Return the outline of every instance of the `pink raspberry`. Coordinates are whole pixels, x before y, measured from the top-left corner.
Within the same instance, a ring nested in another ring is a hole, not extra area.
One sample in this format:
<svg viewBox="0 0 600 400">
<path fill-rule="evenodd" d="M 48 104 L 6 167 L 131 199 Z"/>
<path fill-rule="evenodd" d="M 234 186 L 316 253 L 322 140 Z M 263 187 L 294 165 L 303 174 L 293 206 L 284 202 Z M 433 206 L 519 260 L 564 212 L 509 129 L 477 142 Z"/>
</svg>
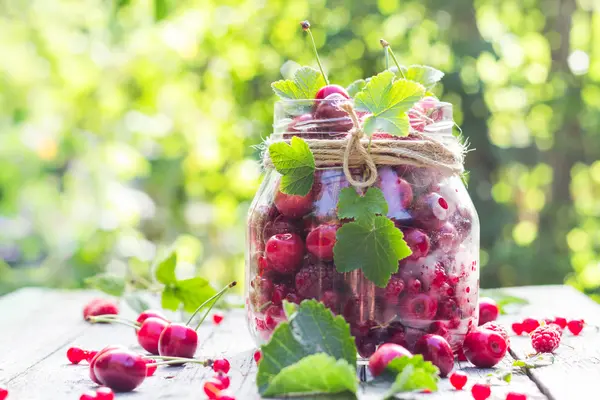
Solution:
<svg viewBox="0 0 600 400">
<path fill-rule="evenodd" d="M 541 353 L 548 353 L 552 352 L 557 349 L 560 343 L 561 336 L 558 330 L 551 326 L 540 326 L 531 333 L 531 337 L 532 345 L 536 352 Z"/>
<path fill-rule="evenodd" d="M 330 267 L 324 264 L 308 264 L 299 270 L 295 277 L 296 292 L 303 298 L 319 298 L 322 292 L 333 289 L 333 283 L 335 271 Z"/>
</svg>

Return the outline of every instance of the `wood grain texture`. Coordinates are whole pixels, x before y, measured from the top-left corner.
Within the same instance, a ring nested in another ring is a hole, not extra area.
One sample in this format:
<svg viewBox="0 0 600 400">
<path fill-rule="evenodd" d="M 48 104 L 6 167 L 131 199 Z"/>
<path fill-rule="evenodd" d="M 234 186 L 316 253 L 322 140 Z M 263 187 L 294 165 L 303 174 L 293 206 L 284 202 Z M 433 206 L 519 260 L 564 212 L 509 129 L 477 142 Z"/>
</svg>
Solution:
<svg viewBox="0 0 600 400">
<path fill-rule="evenodd" d="M 141 351 L 131 328 L 117 325 L 90 325 L 83 321 L 81 315 L 82 305 L 96 294 L 88 291 L 67 292 L 38 289 L 24 289 L 0 299 L 0 376 L 0 383 L 6 385 L 11 393 L 10 400 L 78 399 L 80 394 L 95 387 L 88 377 L 88 364 L 70 366 L 65 355 L 67 349 L 74 344 L 89 349 L 99 349 L 110 344 L 123 344 L 135 350 Z M 508 390 L 526 393 L 529 399 L 574 399 L 570 382 L 576 382 L 589 391 L 600 378 L 598 363 L 600 355 L 600 343 L 592 343 L 600 336 L 589 327 L 582 337 L 570 337 L 565 333 L 565 342 L 574 348 L 560 347 L 555 365 L 532 371 L 529 375 L 515 375 L 511 384 L 492 387 L 496 399 L 504 399 Z M 227 357 L 232 364 L 230 389 L 239 400 L 260 400 L 255 383 L 256 366 L 253 359 L 255 345 L 247 329 L 243 310 L 236 309 L 227 312 L 222 323 L 218 327 L 207 321 L 199 331 L 200 343 L 197 356 L 214 358 Z M 501 321 L 507 323 L 531 315 L 543 317 L 559 314 L 572 317 L 575 310 L 589 321 L 599 324 L 600 307 L 575 291 L 564 287 L 506 289 L 509 293 L 529 298 L 532 303 L 514 315 L 503 317 Z M 160 368 L 154 377 L 147 379 L 135 392 L 117 395 L 118 399 L 204 399 L 203 382 L 214 374 L 211 369 L 197 365 L 187 365 L 183 367 Z M 439 393 L 403 395 L 402 399 L 455 400 L 473 399 L 468 391 L 454 391 L 446 379 L 442 379 Z M 468 374 L 470 384 L 485 380 L 490 370 L 475 369 L 466 361 L 455 366 Z M 359 400 L 379 400 L 387 388 L 362 384 L 359 393 Z M 527 337 L 514 337 L 512 347 L 514 357 L 524 357 L 531 349 Z M 513 360 L 509 354 L 503 364 L 507 368 Z M 336 398 L 347 399 L 346 394 Z M 597 397 L 579 396 L 584 399 Z"/>
</svg>

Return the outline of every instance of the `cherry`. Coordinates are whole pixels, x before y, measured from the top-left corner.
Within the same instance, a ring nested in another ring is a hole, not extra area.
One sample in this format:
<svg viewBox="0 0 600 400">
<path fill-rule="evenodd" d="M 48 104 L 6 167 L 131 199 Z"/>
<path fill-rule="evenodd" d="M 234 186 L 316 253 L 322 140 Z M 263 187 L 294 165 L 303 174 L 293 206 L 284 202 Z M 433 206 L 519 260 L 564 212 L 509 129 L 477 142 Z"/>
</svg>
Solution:
<svg viewBox="0 0 600 400">
<path fill-rule="evenodd" d="M 319 100 L 324 99 L 330 95 L 335 93 L 339 94 L 349 100 L 350 96 L 347 92 L 342 86 L 334 84 L 330 84 L 323 87 L 318 91 L 315 97 L 316 100 Z"/>
<path fill-rule="evenodd" d="M 169 321 L 160 311 L 152 310 L 146 310 L 139 314 L 139 315 L 136 320 L 137 323 L 142 324 L 147 319 L 151 317 L 156 318 L 158 318 L 164 320 L 168 322 Z"/>
<path fill-rule="evenodd" d="M 536 319 L 532 318 L 527 318 L 522 321 L 521 325 L 523 332 L 524 332 L 528 334 L 532 332 L 537 328 L 540 326 L 540 322 Z"/>
<path fill-rule="evenodd" d="M 464 354 L 469 361 L 477 367 L 490 368 L 499 363 L 503 358 L 507 352 L 508 346 L 502 335 L 494 331 L 486 329 L 477 329 L 468 333 L 465 338 L 463 345 Z"/>
<path fill-rule="evenodd" d="M 213 322 L 215 325 L 219 325 L 223 320 L 224 319 L 224 315 L 221 313 L 216 313 L 212 315 Z"/>
<path fill-rule="evenodd" d="M 278 272 L 285 274 L 291 273 L 296 271 L 300 265 L 304 256 L 304 243 L 299 235 L 291 233 L 286 234 L 279 234 L 275 235 L 268 240 L 266 244 L 266 256 L 270 266 Z"/>
<path fill-rule="evenodd" d="M 113 349 L 100 354 L 96 360 L 94 367 L 94 372 L 97 378 L 103 385 L 107 386 L 116 391 L 123 392 L 132 391 L 143 382 L 146 376 L 146 363 L 141 356 L 128 350 L 118 349 Z"/>
<path fill-rule="evenodd" d="M 417 342 L 415 346 L 415 353 L 422 354 L 424 359 L 431 362 L 439 368 L 441 377 L 446 377 L 452 370 L 454 366 L 454 357 L 452 349 L 448 342 L 441 336 L 432 334 L 428 334 L 422 336 Z"/>
<path fill-rule="evenodd" d="M 378 376 L 382 374 L 387 366 L 393 359 L 403 357 L 413 357 L 412 353 L 402 346 L 394 343 L 384 343 L 370 356 L 369 360 L 368 367 L 373 376 Z"/>
<path fill-rule="evenodd" d="M 491 321 L 495 321 L 498 317 L 499 313 L 499 309 L 497 303 L 493 299 L 485 297 L 479 298 L 479 325 L 482 325 L 486 323 Z"/>
<path fill-rule="evenodd" d="M 454 225 L 449 222 L 446 222 L 433 234 L 435 246 L 440 249 L 445 253 L 449 253 L 459 246 L 461 241 L 457 231 Z"/>
<path fill-rule="evenodd" d="M 193 358 L 196 351 L 198 343 L 198 336 L 196 331 L 192 328 L 186 325 L 179 323 L 171 323 L 165 327 L 160 335 L 158 345 L 158 351 L 161 356 Z"/>
<path fill-rule="evenodd" d="M 286 194 L 278 190 L 274 199 L 274 204 L 281 214 L 290 218 L 300 218 L 310 212 L 313 204 L 313 195 L 312 191 L 304 196 Z"/>
<path fill-rule="evenodd" d="M 463 350 L 462 344 L 457 350 L 455 353 L 455 355 L 458 361 L 468 361 L 464 353 L 464 348 Z"/>
<path fill-rule="evenodd" d="M 209 399 L 217 399 L 221 391 L 227 388 L 219 378 L 213 377 L 206 381 L 203 386 L 203 390 Z"/>
<path fill-rule="evenodd" d="M 404 239 L 410 248 L 413 253 L 406 259 L 412 260 L 416 260 L 420 258 L 428 255 L 430 247 L 430 241 L 428 236 L 420 229 L 415 229 L 409 228 L 404 230 Z"/>
<path fill-rule="evenodd" d="M 115 396 L 114 392 L 108 387 L 101 387 L 96 390 L 96 400 L 114 400 Z"/>
<path fill-rule="evenodd" d="M 146 376 L 148 377 L 153 376 L 157 369 L 156 362 L 155 360 L 151 359 L 145 359 L 146 365 Z"/>
<path fill-rule="evenodd" d="M 517 322 L 516 322 L 511 325 L 511 327 L 512 329 L 516 335 L 521 335 L 523 332 L 523 327 L 521 323 Z"/>
<path fill-rule="evenodd" d="M 307 235 L 306 242 L 306 247 L 308 251 L 319 259 L 329 261 L 333 259 L 333 249 L 336 242 L 336 233 L 338 228 L 336 225 L 324 224 L 314 229 Z"/>
<path fill-rule="evenodd" d="M 491 390 L 489 385 L 477 383 L 472 387 L 471 392 L 475 400 L 484 400 L 488 399 L 491 395 Z"/>
<path fill-rule="evenodd" d="M 226 359 L 219 359 L 214 361 L 213 366 L 213 370 L 216 372 L 221 372 L 225 374 L 229 372 L 230 368 L 230 364 L 228 360 Z"/>
<path fill-rule="evenodd" d="M 552 321 L 557 325 L 561 327 L 560 328 L 564 330 L 567 326 L 567 319 L 562 317 L 554 317 L 556 318 Z"/>
<path fill-rule="evenodd" d="M 287 132 L 295 132 L 302 133 L 310 131 L 312 124 L 310 124 L 310 121 L 313 121 L 313 116 L 309 113 L 295 117 L 289 124 L 287 128 Z M 290 135 L 293 136 L 299 136 L 297 135 Z"/>
<path fill-rule="evenodd" d="M 8 393 L 8 389 L 4 388 L 5 387 L 0 386 L 0 400 L 4 400 L 8 397 L 9 391 Z"/>
<path fill-rule="evenodd" d="M 78 364 L 82 361 L 86 359 L 86 352 L 82 349 L 78 347 L 72 347 L 68 349 L 66 354 L 69 361 L 73 364 Z"/>
<path fill-rule="evenodd" d="M 526 400 L 527 398 L 528 397 L 524 394 L 512 392 L 509 392 L 506 397 L 506 400 Z"/>
<path fill-rule="evenodd" d="M 451 385 L 457 390 L 462 390 L 463 388 L 466 384 L 468 380 L 468 376 L 464 373 L 460 371 L 455 371 L 457 372 L 452 373 L 449 378 Z"/>
<path fill-rule="evenodd" d="M 572 334 L 576 336 L 580 334 L 584 327 L 585 323 L 583 319 L 573 319 L 575 320 L 570 320 L 567 324 L 567 326 L 569 330 Z"/>
<path fill-rule="evenodd" d="M 260 350 L 256 350 L 253 355 L 254 361 L 258 364 L 262 357 L 262 354 Z"/>
<path fill-rule="evenodd" d="M 96 393 L 92 391 L 87 391 L 80 396 L 79 400 L 97 400 Z M 1 391 L 0 393 L 0 400 L 4 399 L 6 397 L 2 397 Z"/>
<path fill-rule="evenodd" d="M 98 358 L 103 354 L 106 352 L 113 350 L 126 350 L 126 348 L 122 346 L 118 345 L 113 345 L 105 347 L 101 350 L 93 357 L 89 363 L 89 371 L 90 379 L 95 383 L 100 385 L 102 384 L 99 380 L 95 373 L 94 368 Z"/>
<path fill-rule="evenodd" d="M 414 296 L 404 296 L 400 301 L 398 311 L 399 316 L 409 325 L 416 328 L 423 327 L 430 324 L 432 319 L 435 317 L 438 307 L 438 303 L 435 298 L 425 293 L 421 293 Z"/>
<path fill-rule="evenodd" d="M 503 326 L 496 322 L 491 321 L 493 322 L 488 322 L 481 326 L 480 327 L 479 329 L 486 329 L 494 331 L 498 333 L 503 337 L 509 347 L 510 345 L 510 338 L 507 330 Z"/>
<path fill-rule="evenodd" d="M 449 205 L 445 198 L 438 193 L 433 192 L 417 199 L 414 205 L 413 214 L 417 225 L 426 229 L 439 229 L 444 223 L 448 217 L 449 209 Z"/>
<path fill-rule="evenodd" d="M 228 375 L 219 372 L 216 376 L 215 374 L 215 379 L 216 379 L 220 380 L 224 387 L 224 389 L 228 388 L 230 385 L 230 379 Z"/>
<path fill-rule="evenodd" d="M 146 318 L 137 332 L 137 339 L 140 346 L 153 355 L 158 355 L 159 353 L 158 347 L 161 334 L 166 327 L 169 326 L 169 322 L 163 319 L 155 317 Z"/>
<path fill-rule="evenodd" d="M 119 313 L 119 309 L 116 303 L 111 300 L 105 299 L 97 298 L 92 300 L 86 304 L 83 310 L 83 315 L 84 319 L 88 319 L 90 316 L 105 315 L 115 315 Z"/>
</svg>

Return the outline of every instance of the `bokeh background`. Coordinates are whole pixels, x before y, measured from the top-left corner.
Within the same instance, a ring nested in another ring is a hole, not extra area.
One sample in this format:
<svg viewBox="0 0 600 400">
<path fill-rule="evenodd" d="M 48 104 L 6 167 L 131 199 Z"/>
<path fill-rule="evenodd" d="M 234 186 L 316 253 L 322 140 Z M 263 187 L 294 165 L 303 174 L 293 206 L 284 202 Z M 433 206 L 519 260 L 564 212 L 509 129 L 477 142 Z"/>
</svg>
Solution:
<svg viewBox="0 0 600 400">
<path fill-rule="evenodd" d="M 270 132 L 275 98 L 269 84 L 298 63 L 316 66 L 311 50 L 298 22 L 309 18 L 322 59 L 332 81 L 343 85 L 383 70 L 384 62 L 379 40 L 385 37 L 404 64 L 427 63 L 447 73 L 438 90 L 441 99 L 455 103 L 455 119 L 476 150 L 468 155 L 469 190 L 480 215 L 482 280 L 483 287 L 559 283 L 566 281 L 600 301 L 600 47 L 600 2 L 595 0 L 179 0 L 0 0 L 0 294 L 25 285 L 78 288 L 86 277 L 105 270 L 115 273 L 146 268 L 161 248 L 175 242 L 180 255 L 179 273 L 191 275 L 195 270 L 215 282 L 242 276 L 246 210 L 261 179 L 255 146 Z"/>
</svg>

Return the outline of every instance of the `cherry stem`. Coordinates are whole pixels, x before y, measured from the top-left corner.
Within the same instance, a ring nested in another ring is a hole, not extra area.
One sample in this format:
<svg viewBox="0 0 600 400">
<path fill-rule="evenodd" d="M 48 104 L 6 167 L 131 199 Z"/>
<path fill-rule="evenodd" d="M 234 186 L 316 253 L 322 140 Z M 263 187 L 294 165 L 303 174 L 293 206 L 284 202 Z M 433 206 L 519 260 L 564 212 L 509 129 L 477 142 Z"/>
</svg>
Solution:
<svg viewBox="0 0 600 400">
<path fill-rule="evenodd" d="M 402 77 L 402 78 L 406 79 L 406 78 L 402 69 L 395 55 L 388 42 L 383 39 L 379 39 L 382 46 L 386 52 L 386 68 L 387 70 L 388 61 L 387 57 L 388 53 L 392 58 L 397 67 L 399 72 Z"/>
<path fill-rule="evenodd" d="M 187 363 L 199 364 L 205 366 L 210 366 L 213 364 L 213 360 L 199 360 L 187 358 L 181 358 L 173 357 L 173 359 L 168 361 L 159 362 L 151 364 L 152 367 L 156 366 L 167 365 L 178 365 L 182 364 Z"/>
<path fill-rule="evenodd" d="M 135 329 L 139 329 L 140 326 L 133 322 L 128 320 L 116 318 L 112 318 L 102 315 L 98 316 L 88 316 L 87 320 L 92 323 L 116 323 L 124 325 L 129 326 Z"/>
<path fill-rule="evenodd" d="M 316 45 L 314 38 L 310 29 L 310 23 L 309 25 L 307 20 L 302 23 L 303 28 L 308 34 L 311 40 L 313 48 L 314 53 L 320 70 L 322 74 L 327 85 L 329 85 L 329 81 L 327 76 L 324 70 L 317 50 Z"/>
<path fill-rule="evenodd" d="M 217 293 L 203 303 L 196 309 L 187 322 L 185 326 L 189 326 L 194 318 L 198 313 L 202 309 L 211 302 L 213 302 L 201 319 L 195 330 L 199 329 L 200 326 L 212 308 L 218 300 L 229 288 L 234 287 L 237 283 L 235 280 L 222 289 Z"/>
</svg>

